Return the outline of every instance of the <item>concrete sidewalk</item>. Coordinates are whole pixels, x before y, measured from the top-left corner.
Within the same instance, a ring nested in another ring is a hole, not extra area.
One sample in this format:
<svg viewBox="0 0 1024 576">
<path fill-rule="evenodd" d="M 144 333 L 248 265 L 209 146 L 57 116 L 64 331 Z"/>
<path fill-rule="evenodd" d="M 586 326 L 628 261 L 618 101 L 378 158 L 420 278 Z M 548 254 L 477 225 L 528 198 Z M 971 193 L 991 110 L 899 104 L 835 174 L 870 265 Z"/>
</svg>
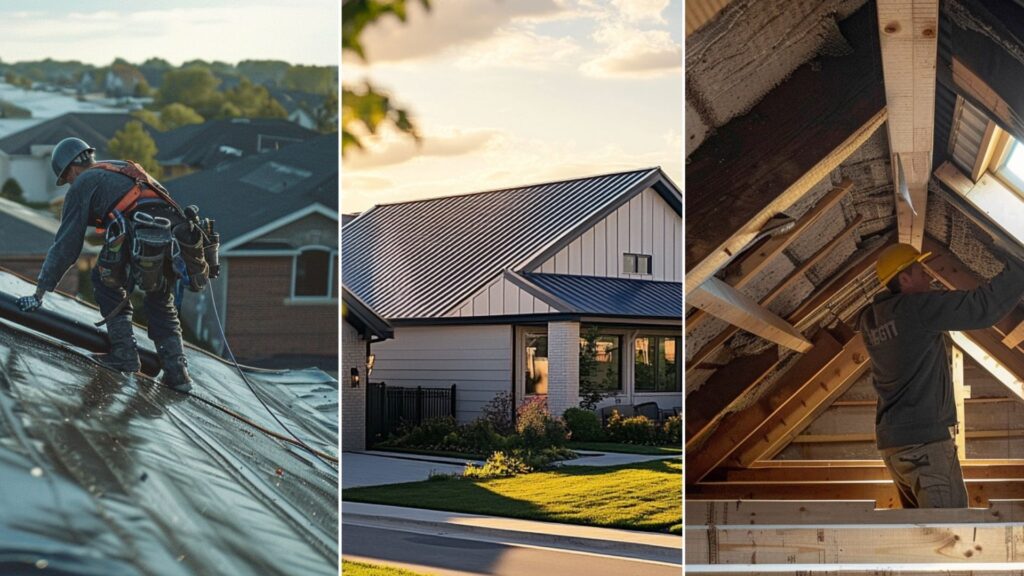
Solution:
<svg viewBox="0 0 1024 576">
<path fill-rule="evenodd" d="M 344 452 L 342 456 L 341 465 L 342 489 L 348 488 L 421 481 L 429 478 L 431 474 L 462 474 L 465 462 L 457 463 L 448 463 L 441 459 L 434 457 L 411 458 L 403 454 Z"/>
<path fill-rule="evenodd" d="M 597 467 L 612 466 L 649 462 L 659 460 L 680 460 L 682 455 L 673 455 L 669 454 L 661 455 L 643 455 L 622 453 L 600 452 L 595 452 L 576 450 L 579 458 L 557 462 L 556 465 L 565 466 L 593 466 Z"/>
<path fill-rule="evenodd" d="M 567 550 L 642 560 L 682 564 L 683 536 L 674 535 L 497 517 L 451 512 L 350 502 L 342 502 L 342 524 L 347 527 L 364 526 L 462 537 Z"/>
</svg>

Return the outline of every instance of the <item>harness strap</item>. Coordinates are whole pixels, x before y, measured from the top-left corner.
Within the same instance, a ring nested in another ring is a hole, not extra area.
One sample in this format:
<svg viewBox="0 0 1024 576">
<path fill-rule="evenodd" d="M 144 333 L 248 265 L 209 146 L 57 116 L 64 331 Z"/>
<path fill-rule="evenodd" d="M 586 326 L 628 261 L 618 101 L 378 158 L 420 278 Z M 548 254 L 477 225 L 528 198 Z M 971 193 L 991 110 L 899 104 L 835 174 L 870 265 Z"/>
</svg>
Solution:
<svg viewBox="0 0 1024 576">
<path fill-rule="evenodd" d="M 140 200 L 147 199 L 161 199 L 184 217 L 184 213 L 180 206 L 170 197 L 166 190 L 147 173 L 138 163 L 131 161 L 125 161 L 125 164 L 115 164 L 108 162 L 95 162 L 89 169 L 96 168 L 117 173 L 132 179 L 135 183 L 108 212 L 105 216 L 94 221 L 97 233 L 102 235 L 105 231 L 105 226 L 116 218 L 117 214 L 128 214 L 136 208 Z"/>
</svg>

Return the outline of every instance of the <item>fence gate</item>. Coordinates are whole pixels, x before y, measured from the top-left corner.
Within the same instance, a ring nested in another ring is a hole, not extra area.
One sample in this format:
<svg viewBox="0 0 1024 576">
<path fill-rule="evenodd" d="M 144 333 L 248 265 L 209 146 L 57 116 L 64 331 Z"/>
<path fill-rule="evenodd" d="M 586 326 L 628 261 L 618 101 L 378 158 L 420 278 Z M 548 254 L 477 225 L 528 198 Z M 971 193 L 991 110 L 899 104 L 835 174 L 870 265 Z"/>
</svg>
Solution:
<svg viewBox="0 0 1024 576">
<path fill-rule="evenodd" d="M 387 439 L 389 435 L 397 431 L 403 423 L 417 425 L 429 419 L 456 415 L 456 385 L 452 384 L 450 388 L 423 388 L 389 387 L 384 383 L 369 383 L 367 388 L 366 417 L 367 430 L 366 437 L 367 449 L 372 448 L 375 444 Z"/>
</svg>

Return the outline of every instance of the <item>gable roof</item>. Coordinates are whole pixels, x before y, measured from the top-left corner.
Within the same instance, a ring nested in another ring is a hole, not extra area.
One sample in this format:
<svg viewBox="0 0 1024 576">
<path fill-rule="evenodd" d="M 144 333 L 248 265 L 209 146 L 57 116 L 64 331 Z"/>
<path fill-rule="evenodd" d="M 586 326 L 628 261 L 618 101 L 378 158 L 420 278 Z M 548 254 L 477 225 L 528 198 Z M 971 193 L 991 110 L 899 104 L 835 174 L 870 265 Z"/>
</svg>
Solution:
<svg viewBox="0 0 1024 576">
<path fill-rule="evenodd" d="M 97 149 L 97 156 L 107 156 L 107 146 L 110 138 L 129 121 L 134 119 L 130 114 L 121 112 L 110 113 L 102 112 L 71 112 L 51 119 L 0 139 L 0 150 L 10 155 L 29 155 L 33 145 L 55 145 L 61 140 L 68 137 L 79 137 Z"/>
<path fill-rule="evenodd" d="M 543 293 L 553 297 L 549 304 L 563 312 L 572 312 L 591 315 L 673 319 L 681 322 L 683 296 L 681 283 L 660 281 L 542 273 L 525 273 L 520 276 Z M 559 307 L 558 303 L 565 305 L 569 308 Z M 537 294 L 542 300 L 546 297 Z M 528 291 L 530 286 L 524 286 Z"/>
<path fill-rule="evenodd" d="M 343 284 L 342 289 L 342 313 L 343 319 L 354 327 L 362 334 L 375 336 L 381 340 L 393 337 L 393 329 L 389 323 L 381 317 L 371 308 Z"/>
<path fill-rule="evenodd" d="M 681 193 L 659 167 L 470 194 L 375 206 L 342 227 L 344 283 L 387 319 L 439 317 L 504 269 L 519 269 L 550 250 L 559 248 L 565 241 L 648 187 L 653 187 L 681 214 Z"/>
<path fill-rule="evenodd" d="M 208 170 L 187 175 L 167 182 L 166 186 L 176 200 L 184 206 L 191 204 L 198 205 L 203 216 L 215 219 L 217 229 L 221 237 L 221 247 L 224 251 L 227 245 L 248 233 L 312 206 L 320 205 L 336 217 L 338 202 L 338 161 L 337 134 L 328 134 L 286 147 L 280 150 L 248 157 L 215 170 Z"/>
<path fill-rule="evenodd" d="M 50 215 L 29 208 L 23 205 L 4 198 L 0 198 L 0 257 L 23 256 L 45 256 L 53 242 L 60 222 Z"/>
<path fill-rule="evenodd" d="M 161 164 L 181 164 L 203 168 L 209 168 L 226 161 L 233 161 L 262 152 L 284 148 L 295 143 L 318 137 L 317 133 L 286 120 L 278 119 L 252 119 L 241 118 L 213 120 L 198 124 L 189 125 L 165 132 L 152 134 L 158 150 L 157 159 Z"/>
</svg>

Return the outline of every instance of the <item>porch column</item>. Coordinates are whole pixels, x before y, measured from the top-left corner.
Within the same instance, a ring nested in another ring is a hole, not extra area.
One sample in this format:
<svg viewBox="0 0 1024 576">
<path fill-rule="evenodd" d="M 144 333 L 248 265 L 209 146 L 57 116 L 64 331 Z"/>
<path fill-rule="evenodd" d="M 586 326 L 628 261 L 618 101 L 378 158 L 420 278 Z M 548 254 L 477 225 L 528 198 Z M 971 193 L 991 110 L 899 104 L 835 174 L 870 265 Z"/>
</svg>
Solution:
<svg viewBox="0 0 1024 576">
<path fill-rule="evenodd" d="M 368 384 L 366 376 L 366 342 L 356 329 L 343 321 L 343 343 L 342 370 L 338 378 L 341 391 L 341 442 L 343 451 L 361 451 L 366 449 L 365 431 L 366 427 L 366 388 Z M 357 369 L 360 377 L 359 387 L 351 387 L 351 368 Z"/>
<path fill-rule="evenodd" d="M 579 349 L 580 327 L 578 322 L 548 322 L 548 406 L 550 414 L 554 417 L 560 417 L 566 409 L 579 406 Z"/>
</svg>

